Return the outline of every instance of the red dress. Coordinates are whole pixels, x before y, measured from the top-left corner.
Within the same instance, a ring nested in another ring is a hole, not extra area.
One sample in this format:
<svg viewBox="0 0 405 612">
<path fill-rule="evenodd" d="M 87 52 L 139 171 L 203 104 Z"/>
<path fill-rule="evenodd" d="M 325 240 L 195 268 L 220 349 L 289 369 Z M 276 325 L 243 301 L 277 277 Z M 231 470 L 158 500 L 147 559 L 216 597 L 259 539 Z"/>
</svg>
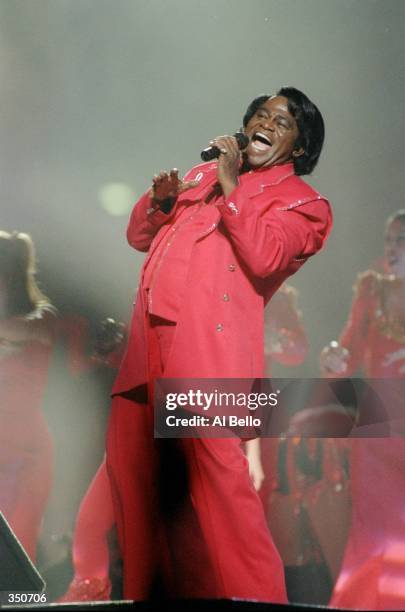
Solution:
<svg viewBox="0 0 405 612">
<path fill-rule="evenodd" d="M 369 378 L 380 379 L 392 378 L 390 404 L 385 406 L 390 416 L 394 419 L 391 423 L 392 438 L 359 438 L 352 441 L 351 466 L 352 492 L 352 522 L 343 562 L 330 604 L 337 607 L 380 610 L 389 609 L 405 610 L 405 504 L 404 497 L 405 475 L 405 441 L 398 434 L 404 430 L 399 416 L 403 408 L 403 400 L 395 393 L 405 375 L 405 317 L 392 319 L 387 314 L 385 304 L 395 279 L 373 272 L 367 272 L 360 277 L 348 322 L 341 337 L 341 344 L 350 351 L 349 367 L 345 375 L 350 375 L 361 365 Z M 378 435 L 378 428 L 368 426 L 369 433 Z"/>
<path fill-rule="evenodd" d="M 297 304 L 297 290 L 287 284 L 283 284 L 277 293 L 272 297 L 271 301 L 265 311 L 265 373 L 266 377 L 271 377 L 271 365 L 273 360 L 285 366 L 293 366 L 302 364 L 308 352 L 308 342 Z"/>
<path fill-rule="evenodd" d="M 287 586 L 291 600 L 304 603 L 325 603 L 329 597 L 331 586 L 330 577 L 326 577 L 327 584 L 319 585 L 320 581 L 325 582 L 322 562 L 326 563 L 331 576 L 335 576 L 342 558 L 343 541 L 347 531 L 348 500 L 347 481 L 344 470 L 345 439 L 296 437 L 266 438 L 261 439 L 261 456 L 265 477 L 260 493 L 265 509 L 269 527 L 286 569 Z M 266 363 L 266 375 L 270 378 L 273 359 L 287 366 L 299 365 L 306 358 L 308 343 L 298 308 L 296 290 L 284 284 L 271 301 L 266 311 L 265 321 L 266 327 L 265 351 Z M 331 528 L 337 536 L 330 538 Z"/>
<path fill-rule="evenodd" d="M 18 345 L 0 341 L 0 508 L 31 559 L 35 560 L 36 547 L 42 520 L 52 483 L 52 466 L 53 448 L 51 436 L 41 408 L 47 377 L 52 346 L 34 342 Z"/>
</svg>

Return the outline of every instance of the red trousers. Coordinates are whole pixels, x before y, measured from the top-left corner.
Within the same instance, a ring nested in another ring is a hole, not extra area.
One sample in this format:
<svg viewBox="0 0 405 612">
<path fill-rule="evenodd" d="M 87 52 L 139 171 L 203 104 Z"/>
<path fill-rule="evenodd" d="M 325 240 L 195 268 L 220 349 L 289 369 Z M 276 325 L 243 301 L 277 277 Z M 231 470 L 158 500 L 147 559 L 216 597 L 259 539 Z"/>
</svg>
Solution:
<svg viewBox="0 0 405 612">
<path fill-rule="evenodd" d="M 106 469 L 105 461 L 103 461 L 97 471 L 80 505 L 76 520 L 72 550 L 72 554 L 75 578 L 79 580 L 95 578 L 102 579 L 108 578 L 109 570 L 109 560 L 108 535 L 114 524 L 113 510 L 110 491 L 110 485 Z"/>
<path fill-rule="evenodd" d="M 282 563 L 268 530 L 262 505 L 251 483 L 246 459 L 238 439 L 212 439 L 208 438 L 171 440 L 153 438 L 153 409 L 151 405 L 137 403 L 121 396 L 115 396 L 113 402 L 107 438 L 107 465 L 110 477 L 115 515 L 124 564 L 124 597 L 137 600 L 147 599 L 157 572 L 166 578 L 169 595 L 188 597 L 227 598 L 235 597 L 283 603 L 287 601 Z M 162 375 L 175 327 L 154 322 L 149 331 L 150 366 L 151 378 Z M 172 487 L 178 503 L 173 505 L 162 499 L 162 485 L 169 495 Z M 187 488 L 185 495 L 178 495 L 178 483 L 184 476 L 186 468 Z M 171 472 L 166 468 L 172 454 L 175 458 Z"/>
</svg>

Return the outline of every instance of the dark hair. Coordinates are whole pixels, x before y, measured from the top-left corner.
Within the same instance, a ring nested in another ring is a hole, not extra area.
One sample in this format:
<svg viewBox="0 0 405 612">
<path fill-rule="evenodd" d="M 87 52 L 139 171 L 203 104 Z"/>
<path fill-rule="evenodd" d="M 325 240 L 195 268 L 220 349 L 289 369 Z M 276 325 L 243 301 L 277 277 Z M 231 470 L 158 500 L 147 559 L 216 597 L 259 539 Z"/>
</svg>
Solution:
<svg viewBox="0 0 405 612">
<path fill-rule="evenodd" d="M 7 295 L 7 316 L 27 315 L 35 311 L 45 309 L 52 309 L 49 299 L 42 293 L 37 284 L 35 276 L 36 272 L 35 251 L 33 242 L 30 236 L 24 233 L 0 231 L 0 279 L 4 282 Z"/>
<path fill-rule="evenodd" d="M 319 110 L 316 106 L 304 93 L 293 87 L 283 87 L 278 90 L 276 95 L 285 97 L 288 101 L 288 110 L 294 118 L 297 124 L 299 135 L 295 143 L 296 150 L 302 147 L 304 153 L 300 156 L 293 158 L 295 173 L 298 175 L 310 174 L 317 164 L 322 148 L 324 140 L 324 123 L 323 118 Z M 243 118 L 244 128 L 256 112 L 271 96 L 269 95 L 261 95 L 253 100 L 249 105 Z"/>
</svg>

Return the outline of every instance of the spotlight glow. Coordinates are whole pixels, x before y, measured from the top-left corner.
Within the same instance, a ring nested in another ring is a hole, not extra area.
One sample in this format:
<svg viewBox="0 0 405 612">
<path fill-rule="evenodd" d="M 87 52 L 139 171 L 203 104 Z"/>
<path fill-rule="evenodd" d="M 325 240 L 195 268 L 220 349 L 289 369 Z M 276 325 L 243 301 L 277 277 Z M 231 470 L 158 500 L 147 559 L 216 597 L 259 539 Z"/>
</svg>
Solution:
<svg viewBox="0 0 405 612">
<path fill-rule="evenodd" d="M 111 182 L 103 185 L 99 191 L 98 198 L 101 206 L 105 212 L 112 216 L 120 216 L 127 215 L 131 210 L 135 201 L 135 196 L 134 191 L 128 184 L 119 182 Z"/>
</svg>

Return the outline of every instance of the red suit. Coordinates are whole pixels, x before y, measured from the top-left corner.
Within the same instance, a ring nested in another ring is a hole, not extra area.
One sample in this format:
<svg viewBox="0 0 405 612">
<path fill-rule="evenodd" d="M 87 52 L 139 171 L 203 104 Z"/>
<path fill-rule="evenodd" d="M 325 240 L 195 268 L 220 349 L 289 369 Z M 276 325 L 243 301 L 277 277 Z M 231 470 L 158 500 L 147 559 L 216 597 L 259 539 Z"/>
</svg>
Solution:
<svg viewBox="0 0 405 612">
<path fill-rule="evenodd" d="M 351 465 L 352 491 L 352 523 L 343 563 L 330 604 L 338 607 L 380 610 L 389 609 L 403 610 L 405 606 L 405 511 L 404 496 L 405 474 L 405 440 L 394 436 L 393 438 L 363 438 L 352 441 Z M 389 378 L 393 380 L 404 378 L 405 342 L 405 321 L 390 320 L 385 311 L 384 299 L 391 282 L 390 278 L 374 272 L 368 272 L 360 277 L 348 322 L 341 336 L 341 344 L 350 351 L 349 367 L 345 375 L 350 375 L 361 365 L 369 378 Z M 392 397 L 388 410 L 395 420 L 403 411 L 403 397 L 398 398 Z M 401 424 L 399 420 L 393 422 L 394 426 Z M 373 428 L 369 430 L 373 436 Z"/>
<path fill-rule="evenodd" d="M 75 525 L 72 554 L 75 575 L 66 594 L 58 602 L 108 600 L 111 592 L 111 585 L 109 579 L 109 553 L 107 537 L 114 524 L 114 520 L 109 481 L 107 475 L 105 461 L 103 461 L 82 500 Z M 307 339 L 300 320 L 296 305 L 296 290 L 284 284 L 273 298 L 270 307 L 266 309 L 265 323 L 272 338 L 271 346 L 266 344 L 266 372 L 268 376 L 267 364 L 273 355 L 281 363 L 293 365 L 302 361 L 307 349 Z M 85 336 L 84 331 L 78 336 L 72 333 L 79 321 L 65 318 L 64 329 L 71 341 L 69 353 L 71 368 L 83 370 L 87 364 L 84 357 Z M 117 358 L 119 351 L 109 357 L 108 366 L 118 367 Z M 69 323 L 75 324 L 72 328 L 68 330 Z"/>
<path fill-rule="evenodd" d="M 124 558 L 124 596 L 142 599 L 148 595 L 157 550 L 153 543 L 162 522 L 156 512 L 156 491 L 154 487 L 157 442 L 153 440 L 153 416 L 151 406 L 141 405 L 119 395 L 152 383 L 154 377 L 164 374 L 167 378 L 262 377 L 264 373 L 263 328 L 263 308 L 278 287 L 323 245 L 331 225 L 331 213 L 327 202 L 295 174 L 292 163 L 250 172 L 239 176 L 240 185 L 226 199 L 216 191 L 216 163 L 198 165 L 187 175 L 186 180 L 200 179 L 198 186 L 182 194 L 169 214 L 152 210 L 150 196 L 146 193 L 133 209 L 127 233 L 129 243 L 138 250 L 149 251 L 141 275 L 141 282 L 134 311 L 127 351 L 113 390 L 114 399 L 107 441 L 107 462 L 111 480 L 118 531 Z M 187 463 L 191 501 L 211 565 L 210 580 L 191 590 L 192 594 L 208 597 L 239 597 L 282 602 L 286 600 L 282 563 L 267 531 L 264 514 L 249 478 L 246 460 L 236 439 L 201 439 L 180 439 L 178 446 Z"/>
<path fill-rule="evenodd" d="M 97 471 L 81 502 L 75 525 L 72 553 L 72 558 L 74 570 L 74 577 L 68 588 L 67 592 L 57 601 L 60 602 L 109 600 L 111 593 L 111 583 L 109 577 L 109 568 L 110 564 L 108 540 L 108 535 L 114 525 L 114 519 L 109 480 L 104 460 Z"/>
</svg>

